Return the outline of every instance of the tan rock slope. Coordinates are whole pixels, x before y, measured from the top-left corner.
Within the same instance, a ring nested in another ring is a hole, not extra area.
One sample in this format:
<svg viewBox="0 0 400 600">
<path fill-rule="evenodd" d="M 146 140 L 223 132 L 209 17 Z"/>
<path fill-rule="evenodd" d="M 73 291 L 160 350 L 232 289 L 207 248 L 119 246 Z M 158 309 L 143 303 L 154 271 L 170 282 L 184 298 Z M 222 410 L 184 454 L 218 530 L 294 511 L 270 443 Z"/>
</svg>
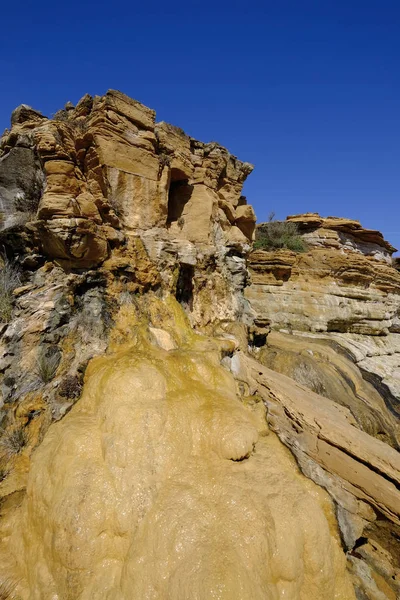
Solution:
<svg viewBox="0 0 400 600">
<path fill-rule="evenodd" d="M 11 129 L 2 136 L 0 146 L 0 245 L 3 249 L 0 333 L 1 421 L 0 454 L 0 597 L 27 600 L 207 600 L 321 600 L 394 600 L 400 595 L 400 476 L 396 373 L 400 275 L 390 264 L 392 249 L 377 232 L 367 232 L 356 222 L 309 215 L 297 219 L 311 249 L 305 253 L 251 251 L 255 222 L 254 212 L 241 194 L 243 182 L 252 169 L 217 144 L 197 142 L 172 125 L 155 122 L 155 112 L 118 92 L 110 91 L 102 97 L 86 97 L 48 119 L 24 104 L 13 112 Z"/>
<path fill-rule="evenodd" d="M 376 231 L 364 230 L 358 222 L 336 218 L 323 218 L 313 213 L 287 218 L 298 224 L 299 230 L 308 247 L 305 253 L 297 253 L 282 249 L 272 251 L 256 250 L 248 257 L 252 282 L 245 292 L 255 312 L 256 332 L 265 341 L 252 351 L 258 362 L 252 367 L 257 387 L 266 385 L 271 390 L 270 381 L 263 383 L 264 370 L 259 367 L 259 362 L 323 397 L 309 405 L 301 403 L 299 391 L 295 396 L 295 404 L 284 400 L 284 380 L 280 379 L 271 404 L 273 428 L 294 453 L 304 473 L 328 489 L 338 504 L 337 513 L 345 545 L 349 548 L 349 560 L 355 576 L 365 580 L 358 591 L 361 598 L 399 597 L 399 557 L 400 555 L 398 517 L 400 505 L 398 473 L 399 467 L 400 363 L 398 319 L 400 310 L 399 271 L 392 266 L 391 255 L 395 249 Z M 319 412 L 325 410 L 337 410 L 337 416 L 331 419 L 328 435 Z M 344 423 L 343 416 L 353 424 L 349 437 L 335 429 Z M 380 507 L 370 495 L 373 486 L 384 502 Z M 370 570 L 370 583 L 366 583 L 365 565 L 361 566 L 360 560 L 366 561 Z M 369 517 L 364 511 L 367 496 L 368 507 L 375 507 Z M 382 576 L 385 580 L 384 586 L 373 589 Z M 390 496 L 395 513 L 389 508 Z M 361 440 L 354 427 L 362 432 Z M 273 374 L 267 370 L 269 380 Z"/>
<path fill-rule="evenodd" d="M 165 302 L 150 297 L 148 306 L 124 307 L 117 318 L 116 330 L 129 339 L 124 345 L 118 337 L 106 356 L 94 359 L 87 370 L 84 394 L 68 415 L 50 429 L 33 457 L 25 501 L 9 523 L 9 554 L 16 562 L 7 568 L 19 581 L 17 589 L 22 598 L 197 598 L 353 598 L 329 497 L 300 474 L 294 460 L 266 427 L 264 405 L 257 401 L 244 406 L 238 398 L 234 379 L 220 364 L 221 344 L 195 334 L 187 325 L 176 301 Z M 158 344 L 149 340 L 156 329 Z"/>
</svg>

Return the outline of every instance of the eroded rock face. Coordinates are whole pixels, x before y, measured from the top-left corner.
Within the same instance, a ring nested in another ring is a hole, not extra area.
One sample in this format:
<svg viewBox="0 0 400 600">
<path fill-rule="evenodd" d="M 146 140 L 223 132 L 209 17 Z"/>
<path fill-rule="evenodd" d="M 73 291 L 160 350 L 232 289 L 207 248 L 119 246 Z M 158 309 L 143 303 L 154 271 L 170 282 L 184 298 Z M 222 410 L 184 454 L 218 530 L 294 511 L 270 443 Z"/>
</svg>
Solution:
<svg viewBox="0 0 400 600">
<path fill-rule="evenodd" d="M 25 499 L 4 528 L 8 553 L 1 562 L 9 577 L 18 581 L 16 591 L 22 598 L 103 599 L 152 598 L 197 599 L 270 598 L 344 599 L 355 598 L 345 564 L 328 495 L 299 473 L 295 462 L 272 433 L 268 435 L 262 401 L 241 404 L 232 375 L 220 365 L 220 353 L 228 341 L 203 338 L 191 331 L 176 300 L 163 303 L 153 298 L 146 308 L 125 307 L 120 313 L 114 333 L 114 343 L 107 356 L 93 360 L 86 374 L 85 393 L 64 420 L 51 428 L 33 458 Z"/>
<path fill-rule="evenodd" d="M 310 335 L 288 334 L 272 331 L 268 336 L 266 345 L 256 353 L 257 360 L 271 369 L 288 376 L 318 394 L 324 396 L 349 409 L 359 428 L 399 450 L 400 446 L 400 415 L 395 403 L 388 403 L 387 398 L 364 378 L 360 369 L 361 361 L 357 362 L 338 344 L 334 337 Z"/>
<path fill-rule="evenodd" d="M 35 152 L 33 142 L 29 135 L 24 139 L 16 141 L 19 145 L 14 146 L 6 155 L 0 157 L 0 226 L 7 227 L 17 222 L 19 217 L 28 213 L 36 213 L 37 208 L 43 191 L 45 179 L 41 169 L 40 162 Z"/>
<path fill-rule="evenodd" d="M 12 128 L 1 137 L 0 176 L 3 219 L 0 241 L 6 252 L 0 271 L 16 269 L 12 294 L 0 297 L 0 423 L 0 585 L 24 600 L 145 599 L 340 599 L 395 600 L 399 594 L 398 389 L 399 273 L 389 265 L 392 249 L 377 232 L 363 230 L 358 222 L 308 215 L 296 219 L 310 249 L 306 254 L 256 251 L 251 256 L 252 285 L 246 298 L 243 293 L 249 282 L 246 260 L 253 236 L 255 214 L 240 193 L 251 168 L 217 144 L 197 142 L 172 125 L 155 122 L 155 112 L 120 93 L 111 90 L 102 97 L 85 96 L 75 107 L 69 103 L 51 121 L 24 104 L 13 113 Z"/>
<path fill-rule="evenodd" d="M 46 179 L 46 186 L 37 217 L 43 221 L 80 218 L 90 220 L 101 229 L 105 223 L 116 229 L 133 230 L 147 230 L 157 227 L 173 228 L 173 236 L 199 243 L 207 244 L 214 241 L 213 229 L 218 222 L 229 237 L 230 225 L 235 224 L 243 234 L 243 244 L 252 239 L 255 220 L 251 207 L 247 207 L 244 215 L 241 191 L 244 180 L 252 169 L 251 165 L 239 161 L 216 143 L 205 144 L 190 138 L 181 130 L 165 123 L 155 124 L 155 112 L 117 91 L 109 91 L 104 97 L 84 97 L 77 106 L 57 113 L 53 120 L 38 117 L 34 111 L 28 112 L 23 118 L 13 118 L 13 128 L 2 139 L 3 161 L 12 159 L 23 140 L 28 137 L 39 156 Z M 73 223 L 60 223 L 65 230 L 73 228 Z M 80 264 L 72 256 L 71 263 Z M 97 261 L 105 260 L 100 253 Z M 231 221 L 225 216 L 228 211 Z"/>
<path fill-rule="evenodd" d="M 38 250 L 67 270 L 89 268 L 101 265 L 115 249 L 126 244 L 130 236 L 141 236 L 151 257 L 164 264 L 163 284 L 171 290 L 179 277 L 189 279 L 188 287 L 203 288 L 204 262 L 208 264 L 208 278 L 204 295 L 208 301 L 193 307 L 193 322 L 198 318 L 204 324 L 217 318 L 208 307 L 225 312 L 227 319 L 235 318 L 245 313 L 246 305 L 238 291 L 238 279 L 241 287 L 247 276 L 244 258 L 250 248 L 255 224 L 254 212 L 241 194 L 242 185 L 253 166 L 240 161 L 216 143 L 205 144 L 189 137 L 180 129 L 162 122 L 155 124 L 155 112 L 119 92 L 111 90 L 101 97 L 85 96 L 75 107 L 69 105 L 50 120 L 22 104 L 13 114 L 12 129 L 2 136 L 0 148 L 0 207 L 6 225 L 15 212 L 15 202 L 20 202 L 23 195 L 35 196 L 37 215 L 33 224 Z M 192 304 L 200 297 L 200 292 L 187 300 Z"/>
<path fill-rule="evenodd" d="M 237 380 L 242 381 L 251 393 L 262 397 L 267 407 L 267 419 L 271 428 L 295 455 L 303 473 L 327 490 L 336 503 L 338 520 L 349 563 L 358 597 L 396 599 L 400 593 L 399 544 L 398 538 L 400 517 L 400 457 L 399 452 L 363 431 L 349 409 L 328 398 L 314 394 L 308 387 L 297 385 L 289 378 L 265 367 L 243 353 L 237 353 L 228 363 Z"/>
<path fill-rule="evenodd" d="M 354 252 L 344 252 L 328 249 L 311 247 L 307 253 L 297 253 L 287 250 L 266 251 L 256 250 L 251 254 L 249 262 L 252 278 L 252 286 L 245 292 L 259 319 L 268 319 L 273 328 L 284 328 L 289 324 L 295 329 L 301 331 L 354 333 L 372 335 L 386 335 L 390 332 L 397 332 L 399 328 L 399 305 L 400 279 L 399 272 L 383 261 L 378 261 Z"/>
<path fill-rule="evenodd" d="M 357 593 L 362 598 L 397 598 L 400 592 L 398 528 L 400 500 L 398 493 L 399 450 L 400 363 L 398 323 L 400 308 L 399 271 L 392 265 L 391 256 L 394 249 L 377 231 L 364 230 L 358 222 L 332 217 L 325 219 L 314 213 L 287 218 L 297 224 L 309 249 L 302 254 L 282 249 L 274 251 L 255 250 L 249 260 L 252 284 L 245 292 L 255 312 L 255 332 L 253 355 L 258 361 L 251 367 L 257 392 L 267 389 L 269 423 L 296 456 L 303 472 L 328 490 L 337 504 L 337 515 Z M 317 427 L 312 434 L 306 416 L 308 409 L 302 402 L 298 393 L 292 390 L 284 401 L 283 378 L 274 389 L 261 378 L 275 378 L 272 373 L 259 368 L 260 362 L 303 386 L 309 403 L 311 391 L 326 398 L 314 402 L 309 414 Z M 337 417 L 328 434 L 323 424 L 328 411 L 337 411 Z M 337 443 L 333 439 L 335 426 L 346 428 L 343 416 L 348 420 L 348 433 L 337 433 Z M 386 487 L 390 488 L 381 497 L 382 505 L 370 496 L 373 486 L 378 494 Z M 386 451 L 391 458 L 383 468 Z M 295 405 L 289 406 L 295 397 Z"/>
<path fill-rule="evenodd" d="M 308 332 L 319 337 L 330 337 L 351 351 L 356 362 L 364 361 L 360 367 L 379 383 L 385 378 L 384 389 L 388 389 L 387 395 L 399 396 L 400 380 L 398 343 L 400 306 L 400 282 L 399 271 L 388 261 L 394 248 L 384 240 L 379 232 L 362 229 L 358 222 L 335 218 L 324 219 L 313 214 L 288 218 L 298 224 L 308 245 L 308 252 L 298 253 L 282 249 L 268 252 L 257 250 L 252 253 L 249 260 L 252 283 L 245 293 L 255 312 L 255 319 L 264 326 L 277 330 Z M 347 240 L 350 235 L 352 243 Z"/>
<path fill-rule="evenodd" d="M 303 215 L 296 215 L 287 217 L 288 221 L 296 223 L 306 242 L 311 246 L 322 246 L 326 248 L 332 248 L 347 251 L 351 251 L 385 261 L 391 266 L 391 256 L 396 249 L 388 242 L 384 238 L 381 232 L 374 230 L 364 229 L 359 221 L 337 217 L 330 217 L 324 218 L 316 213 L 307 213 Z"/>
</svg>

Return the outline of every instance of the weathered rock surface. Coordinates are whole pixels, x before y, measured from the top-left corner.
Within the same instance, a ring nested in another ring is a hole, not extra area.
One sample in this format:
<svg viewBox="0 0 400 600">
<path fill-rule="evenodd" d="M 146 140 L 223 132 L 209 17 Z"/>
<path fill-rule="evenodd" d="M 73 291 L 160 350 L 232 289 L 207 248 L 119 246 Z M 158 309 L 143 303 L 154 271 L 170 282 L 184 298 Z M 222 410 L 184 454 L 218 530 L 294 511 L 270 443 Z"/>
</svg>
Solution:
<svg viewBox="0 0 400 600">
<path fill-rule="evenodd" d="M 350 251 L 369 256 L 385 261 L 391 264 L 391 256 L 396 249 L 388 242 L 384 238 L 380 231 L 365 229 L 358 221 L 337 217 L 322 218 L 318 213 L 307 213 L 303 215 L 296 215 L 287 217 L 288 221 L 296 223 L 300 231 L 307 243 L 313 246 L 321 246 Z"/>
<path fill-rule="evenodd" d="M 268 367 L 291 378 L 315 392 L 332 400 L 339 404 L 348 408 L 360 429 L 398 449 L 400 448 L 400 414 L 394 403 L 387 404 L 387 398 L 364 378 L 360 369 L 362 362 L 353 360 L 353 355 L 349 355 L 345 350 L 341 351 L 341 340 L 335 341 L 335 337 L 326 336 L 286 334 L 272 331 L 268 336 L 266 345 L 255 353 L 257 360 Z"/>
<path fill-rule="evenodd" d="M 155 112 L 119 92 L 110 90 L 102 97 L 85 96 L 75 107 L 69 105 L 51 120 L 23 105 L 14 112 L 11 130 L 3 135 L 0 146 L 0 209 L 6 226 L 15 214 L 16 203 L 27 197 L 31 208 L 37 208 L 37 217 L 32 224 L 36 234 L 37 250 L 66 269 L 84 269 L 101 265 L 115 248 L 125 243 L 129 236 L 142 236 L 150 255 L 165 264 L 164 284 L 174 286 L 181 270 L 190 287 L 199 288 L 204 286 L 204 262 L 208 263 L 207 297 L 208 317 L 202 318 L 202 306 L 193 306 L 193 320 L 199 318 L 203 324 L 216 319 L 209 308 L 225 312 L 228 319 L 237 318 L 247 309 L 241 294 L 237 294 L 236 284 L 229 290 L 229 279 L 244 281 L 247 273 L 243 257 L 250 247 L 255 224 L 254 212 L 241 195 L 242 184 L 253 167 L 238 160 L 216 143 L 205 144 L 189 137 L 180 129 L 162 122 L 155 124 Z M 225 277 L 232 269 L 232 277 Z"/>
<path fill-rule="evenodd" d="M 0 141 L 0 243 L 6 254 L 0 275 L 14 270 L 16 285 L 0 297 L 0 426 L 0 581 L 23 600 L 146 599 L 273 599 L 394 600 L 399 596 L 399 487 L 398 357 L 400 273 L 389 262 L 393 249 L 377 232 L 364 230 L 358 222 L 312 215 L 294 217 L 309 246 L 309 253 L 253 251 L 249 263 L 253 282 L 245 298 L 244 291 L 249 282 L 247 264 L 255 223 L 254 212 L 241 194 L 243 182 L 252 169 L 216 143 L 203 144 L 167 123 L 156 123 L 154 111 L 114 90 L 100 97 L 85 96 L 75 107 L 70 103 L 51 120 L 23 104 L 13 114 L 11 128 Z"/>
<path fill-rule="evenodd" d="M 273 328 L 283 328 L 289 324 L 298 331 L 357 333 L 372 335 L 381 335 L 399 331 L 399 311 L 400 273 L 383 261 L 379 261 L 354 252 L 341 252 L 336 250 L 321 248 L 311 248 L 307 253 L 297 253 L 287 250 L 270 251 L 256 250 L 251 254 L 249 263 L 252 275 L 252 286 L 245 292 L 258 317 L 263 319 L 268 318 Z"/>
<path fill-rule="evenodd" d="M 254 250 L 249 259 L 252 285 L 245 292 L 255 313 L 256 336 L 253 354 L 259 362 L 252 364 L 251 369 L 256 381 L 252 386 L 258 392 L 264 385 L 273 394 L 266 397 L 270 425 L 293 451 L 304 473 L 329 490 L 337 505 L 337 515 L 344 543 L 348 550 L 349 566 L 360 598 L 397 598 L 400 593 L 399 573 L 398 514 L 400 503 L 397 474 L 385 470 L 383 454 L 389 452 L 390 464 L 399 470 L 400 362 L 400 345 L 399 325 L 400 303 L 399 273 L 390 260 L 394 249 L 377 231 L 364 230 L 358 222 L 332 217 L 325 219 L 314 213 L 287 218 L 296 224 L 308 247 L 305 253 L 297 253 L 282 249 L 274 251 Z M 309 393 L 301 401 L 299 393 L 292 390 L 285 401 L 284 387 L 290 380 L 279 379 L 279 386 L 271 387 L 270 382 L 277 376 L 260 368 L 260 362 L 329 400 L 317 399 Z M 381 500 L 391 502 L 395 511 L 370 496 L 374 484 L 378 493 L 385 490 Z M 329 412 L 331 422 L 328 437 L 323 423 Z M 318 427 L 311 433 L 307 415 L 307 411 Z M 344 429 L 337 435 L 338 444 L 331 439 L 337 426 Z M 261 379 L 267 374 L 268 385 Z M 377 451 L 382 458 L 374 457 Z"/>
<path fill-rule="evenodd" d="M 87 371 L 84 395 L 66 417 L 49 430 L 33 459 L 24 502 L 3 524 L 3 536 L 7 541 L 8 552 L 0 567 L 18 582 L 16 590 L 22 598 L 104 599 L 147 598 L 202 599 L 216 597 L 222 599 L 243 598 L 262 599 L 266 597 L 355 599 L 341 548 L 328 495 L 300 474 L 293 459 L 266 427 L 263 403 L 251 402 L 244 406 L 238 398 L 234 378 L 220 366 L 219 342 L 196 335 L 187 325 L 177 301 L 166 303 L 150 298 L 147 307 L 125 307 L 119 315 L 109 355 L 94 360 Z M 172 341 L 169 351 L 149 341 L 149 331 L 143 319 L 147 311 L 150 325 Z"/>
<path fill-rule="evenodd" d="M 161 227 L 174 228 L 173 236 L 195 242 L 207 244 L 213 241 L 213 230 L 216 224 L 223 222 L 225 230 L 229 229 L 225 215 L 226 210 L 233 216 L 233 224 L 243 231 L 247 241 L 252 240 L 255 218 L 250 206 L 244 211 L 241 189 L 245 179 L 252 169 L 251 165 L 239 161 L 216 143 L 205 144 L 188 137 L 181 130 L 165 123 L 155 124 L 155 112 L 117 91 L 109 91 L 104 97 L 84 97 L 76 107 L 57 113 L 53 120 L 38 117 L 34 111 L 29 112 L 22 118 L 13 118 L 13 128 L 1 139 L 2 161 L 10 161 L 21 148 L 23 142 L 35 151 L 39 157 L 46 185 L 39 207 L 38 218 L 43 221 L 80 218 L 91 221 L 94 229 L 98 226 L 99 236 L 104 230 L 104 224 L 127 231 Z M 58 225 L 67 232 L 76 226 L 72 222 L 64 221 Z M 71 266 L 80 266 L 79 260 L 73 254 L 70 260 Z M 29 165 L 28 159 L 17 161 L 21 172 L 23 162 Z M 13 168 L 7 167 L 8 176 L 12 178 Z M 219 200 L 223 200 L 225 211 L 219 208 Z M 97 262 L 105 259 L 100 251 Z M 61 247 L 65 245 L 64 239 L 60 236 Z M 33 178 L 29 172 L 25 178 Z"/>
<path fill-rule="evenodd" d="M 363 593 L 365 598 L 397 598 L 400 592 L 400 547 L 398 535 L 400 520 L 400 454 L 388 445 L 360 430 L 354 417 L 348 409 L 327 398 L 317 395 L 306 388 L 294 384 L 293 380 L 264 367 L 243 353 L 237 353 L 228 363 L 237 380 L 248 386 L 249 393 L 260 396 L 266 404 L 268 422 L 271 428 L 292 451 L 304 473 L 328 491 L 337 504 L 337 515 L 358 594 Z M 386 522 L 391 524 L 385 531 L 381 524 Z"/>
</svg>

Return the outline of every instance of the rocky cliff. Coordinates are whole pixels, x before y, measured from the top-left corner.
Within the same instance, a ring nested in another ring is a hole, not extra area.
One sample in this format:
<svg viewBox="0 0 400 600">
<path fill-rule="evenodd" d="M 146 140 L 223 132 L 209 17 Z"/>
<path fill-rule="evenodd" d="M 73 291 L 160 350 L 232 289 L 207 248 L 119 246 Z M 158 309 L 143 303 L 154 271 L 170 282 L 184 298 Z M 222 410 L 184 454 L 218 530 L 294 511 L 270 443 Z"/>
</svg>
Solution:
<svg viewBox="0 0 400 600">
<path fill-rule="evenodd" d="M 252 252 L 249 259 L 252 284 L 244 291 L 254 310 L 255 328 L 261 341 L 252 353 L 263 365 L 294 380 L 303 387 L 331 401 L 341 411 L 343 407 L 357 429 L 395 449 L 397 453 L 392 455 L 398 471 L 400 435 L 400 343 L 399 322 L 400 300 L 400 276 L 392 256 L 395 250 L 378 231 L 364 229 L 359 222 L 341 218 L 323 218 L 316 213 L 288 217 L 288 221 L 296 224 L 305 244 L 306 251 L 297 253 L 286 249 L 267 251 L 259 249 Z M 374 511 L 372 522 L 358 510 L 350 509 L 351 517 L 344 527 L 343 516 L 349 516 L 346 500 L 351 467 L 348 461 L 354 450 L 355 439 L 347 445 L 342 438 L 340 444 L 348 456 L 342 457 L 344 470 L 340 475 L 333 448 L 322 449 L 318 438 L 325 439 L 325 434 L 317 433 L 310 446 L 309 425 L 304 423 L 305 413 L 296 395 L 296 409 L 301 415 L 292 414 L 290 428 L 281 413 L 276 429 L 291 447 L 305 473 L 327 489 L 331 488 L 333 472 L 335 481 L 330 493 L 336 498 L 344 543 L 350 548 L 351 563 L 361 575 L 362 568 L 356 563 L 367 554 L 371 577 L 372 589 L 364 583 L 358 597 L 391 597 L 386 589 L 372 590 L 376 583 L 376 570 L 381 575 L 385 571 L 394 599 L 399 594 L 398 575 L 400 549 L 398 545 L 398 518 L 388 517 L 382 507 Z M 359 498 L 364 497 L 365 488 L 363 478 L 371 484 L 375 475 L 362 467 L 370 460 L 357 456 L 361 464 L 354 466 L 358 482 L 351 491 Z M 314 421 L 322 401 L 312 407 L 310 417 Z M 394 488 L 398 489 L 398 481 L 393 480 Z M 387 559 L 388 571 L 382 566 Z M 334 427 L 341 421 L 338 416 Z"/>
<path fill-rule="evenodd" d="M 104 97 L 84 97 L 75 107 L 69 103 L 50 120 L 24 104 L 15 110 L 0 145 L 0 196 L 2 257 L 0 311 L 1 434 L 0 443 L 0 597 L 28 600 L 226 599 L 396 599 L 399 594 L 400 485 L 397 366 L 399 272 L 391 266 L 392 247 L 376 232 L 368 232 L 355 222 L 309 216 L 296 219 L 310 249 L 307 253 L 251 251 L 256 216 L 240 192 L 251 167 L 217 144 L 196 141 L 174 126 L 155 122 L 155 112 L 118 92 L 110 91 Z"/>
</svg>

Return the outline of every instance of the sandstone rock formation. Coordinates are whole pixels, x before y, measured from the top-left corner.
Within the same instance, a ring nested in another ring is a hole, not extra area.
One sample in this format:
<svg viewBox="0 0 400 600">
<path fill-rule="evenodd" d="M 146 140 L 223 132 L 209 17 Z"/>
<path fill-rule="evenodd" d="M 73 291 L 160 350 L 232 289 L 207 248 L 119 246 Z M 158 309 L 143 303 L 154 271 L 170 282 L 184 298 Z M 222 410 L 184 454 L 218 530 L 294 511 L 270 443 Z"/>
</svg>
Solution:
<svg viewBox="0 0 400 600">
<path fill-rule="evenodd" d="M 303 215 L 296 215 L 287 217 L 287 220 L 297 224 L 301 233 L 309 245 L 316 246 L 321 246 L 327 248 L 333 248 L 341 250 L 347 250 L 386 261 L 390 266 L 391 262 L 391 256 L 396 250 L 390 243 L 385 240 L 383 236 L 379 231 L 366 229 L 358 221 L 337 217 L 330 217 L 324 218 L 316 213 L 307 213 Z"/>
<path fill-rule="evenodd" d="M 323 219 L 314 215 L 296 216 L 288 219 L 297 223 L 308 245 L 308 252 L 299 254 L 285 249 L 268 252 L 260 250 L 253 252 L 250 258 L 253 285 L 248 289 L 248 297 L 259 318 L 269 320 L 273 328 L 283 328 L 290 323 L 293 328 L 300 331 L 354 333 L 372 335 L 386 335 L 390 332 L 400 332 L 399 309 L 400 274 L 392 267 L 390 258 L 395 249 L 382 239 L 379 232 L 365 230 L 356 222 L 344 219 Z"/>
<path fill-rule="evenodd" d="M 236 318 L 244 309 L 235 299 L 236 283 L 241 289 L 246 272 L 243 255 L 252 239 L 255 222 L 254 212 L 241 194 L 242 184 L 253 167 L 238 160 L 216 143 L 204 144 L 189 137 L 180 129 L 164 123 L 156 124 L 154 111 L 118 92 L 112 90 L 102 97 L 84 96 L 74 109 L 70 104 L 51 120 L 23 105 L 13 113 L 11 131 L 6 131 L 0 142 L 0 211 L 5 224 L 12 223 L 17 211 L 25 213 L 36 205 L 37 215 L 32 224 L 37 250 L 55 261 L 65 269 L 83 269 L 101 265 L 110 255 L 111 250 L 125 244 L 129 237 L 141 235 L 151 258 L 163 263 L 162 276 L 169 288 L 177 284 L 175 271 L 181 269 L 181 278 L 190 280 L 192 287 L 206 288 L 202 293 L 210 299 L 209 306 L 227 314 L 227 318 Z M 223 271 L 231 272 L 234 285 L 231 290 L 225 289 Z M 200 306 L 193 306 L 194 319 L 213 320 L 213 315 L 202 316 Z M 206 264 L 209 275 L 206 286 L 203 279 Z"/>
<path fill-rule="evenodd" d="M 294 460 L 266 427 L 263 403 L 252 402 L 245 406 L 238 399 L 234 378 L 220 365 L 221 350 L 226 349 L 226 340 L 211 340 L 195 334 L 187 325 L 175 300 L 164 303 L 150 295 L 146 305 L 123 307 L 117 319 L 113 342 L 106 356 L 95 359 L 87 370 L 84 395 L 67 416 L 51 428 L 35 454 L 29 476 L 26 499 L 7 524 L 9 555 L 7 569 L 19 581 L 17 589 L 22 598 L 177 598 L 311 598 L 354 599 L 328 496 L 299 473 Z M 149 326 L 142 319 L 147 314 Z"/>
<path fill-rule="evenodd" d="M 15 111 L 0 144 L 1 275 L 13 274 L 14 285 L 0 292 L 0 596 L 22 600 L 157 599 L 394 600 L 400 595 L 400 486 L 398 399 L 399 272 L 391 266 L 392 247 L 377 232 L 364 230 L 357 222 L 314 215 L 294 217 L 310 249 L 307 253 L 253 251 L 249 258 L 251 287 L 246 263 L 254 235 L 255 215 L 240 191 L 251 168 L 217 144 L 197 142 L 175 126 L 155 122 L 155 112 L 118 92 L 110 91 L 102 97 L 85 96 L 75 107 L 69 103 L 50 120 L 24 104 Z"/>
<path fill-rule="evenodd" d="M 263 342 L 252 350 L 258 364 L 251 367 L 257 388 L 265 386 L 270 390 L 270 380 L 266 385 L 261 376 L 273 374 L 258 367 L 260 362 L 326 398 L 313 402 L 309 417 L 318 423 L 317 430 L 312 434 L 306 421 L 307 408 L 301 404 L 299 392 L 295 394 L 295 409 L 284 400 L 282 380 L 267 401 L 274 429 L 295 454 L 304 473 L 330 491 L 338 506 L 337 513 L 353 574 L 358 582 L 360 598 L 397 598 L 400 592 L 399 575 L 398 513 L 400 506 L 400 497 L 393 500 L 396 514 L 391 513 L 386 504 L 392 493 L 397 494 L 399 480 L 388 473 L 383 476 L 391 490 L 383 493 L 385 506 L 378 506 L 370 497 L 367 504 L 375 508 L 369 517 L 347 492 L 364 501 L 367 486 L 372 485 L 377 473 L 382 476 L 386 468 L 373 467 L 373 453 L 389 452 L 397 473 L 399 468 L 400 364 L 398 319 L 400 310 L 399 273 L 392 265 L 391 256 L 395 249 L 376 231 L 364 230 L 358 222 L 331 217 L 326 219 L 313 214 L 288 217 L 289 221 L 296 223 L 309 249 L 304 253 L 296 253 L 283 249 L 272 251 L 255 250 L 249 258 L 252 284 L 245 292 L 255 312 L 256 331 Z M 341 439 L 339 451 L 322 430 L 322 418 L 317 411 L 338 410 L 330 426 L 330 435 L 340 423 L 343 415 L 364 435 L 363 442 L 355 442 L 359 433 L 352 432 L 347 444 L 344 433 L 338 434 Z M 369 456 L 354 451 L 356 443 L 362 446 Z M 361 479 L 351 484 L 352 470 Z M 386 483 L 379 478 L 379 490 L 384 491 Z M 371 437 L 386 443 L 378 446 Z M 344 479 L 340 472 L 339 461 L 343 466 Z M 351 466 L 355 456 L 359 464 Z"/>
<path fill-rule="evenodd" d="M 252 394 L 261 396 L 267 407 L 267 419 L 271 428 L 295 455 L 302 472 L 327 490 L 336 503 L 338 520 L 344 544 L 348 551 L 348 558 L 358 598 L 398 598 L 400 591 L 399 547 L 400 499 L 400 454 L 388 445 L 360 430 L 351 412 L 329 399 L 316 395 L 305 387 L 293 387 L 293 380 L 261 366 L 259 362 L 239 353 L 231 359 L 230 368 L 238 380 L 249 386 Z"/>
</svg>

